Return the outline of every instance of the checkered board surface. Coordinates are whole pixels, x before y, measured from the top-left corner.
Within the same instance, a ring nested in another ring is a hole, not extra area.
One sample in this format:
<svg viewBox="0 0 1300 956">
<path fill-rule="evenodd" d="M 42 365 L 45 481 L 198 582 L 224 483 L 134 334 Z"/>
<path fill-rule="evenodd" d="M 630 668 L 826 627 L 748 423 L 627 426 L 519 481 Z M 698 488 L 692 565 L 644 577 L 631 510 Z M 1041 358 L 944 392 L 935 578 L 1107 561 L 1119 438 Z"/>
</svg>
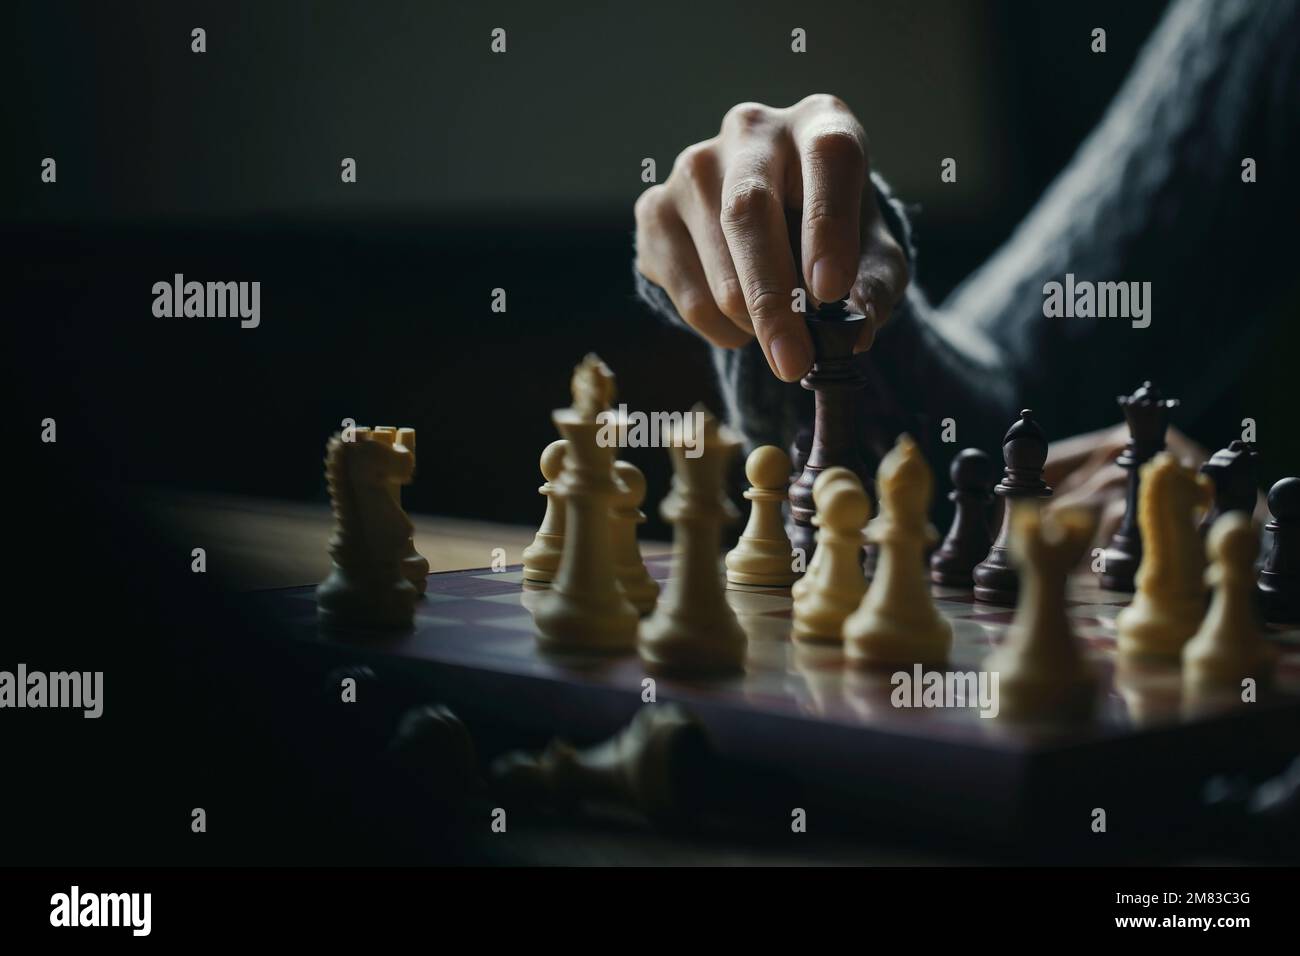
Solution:
<svg viewBox="0 0 1300 956">
<path fill-rule="evenodd" d="M 1033 726 L 980 717 L 977 706 L 925 709 L 892 707 L 890 673 L 864 673 L 846 666 L 839 648 L 795 643 L 790 638 L 791 600 L 788 589 L 727 590 L 727 596 L 750 640 L 745 674 L 723 679 L 693 680 L 657 679 L 657 699 L 720 704 L 740 711 L 923 737 L 1014 749 L 1050 747 L 1211 718 L 1183 716 L 1180 677 L 1176 664 L 1117 672 L 1114 664 L 1115 618 L 1129 596 L 1102 590 L 1086 577 L 1071 581 L 1068 604 L 1072 622 L 1100 676 L 1097 718 L 1088 724 L 1065 727 Z M 400 635 L 318 635 L 312 586 L 260 593 L 258 600 L 299 636 L 355 646 L 369 654 L 407 658 L 467 675 L 498 675 L 504 703 L 513 687 L 525 682 L 533 695 L 551 693 L 559 700 L 594 689 L 626 695 L 639 703 L 646 671 L 635 653 L 621 657 L 544 655 L 537 647 L 532 612 L 542 591 L 524 587 L 520 567 L 498 572 L 482 569 L 429 575 L 427 594 L 419 605 L 414 631 Z M 947 671 L 975 671 L 1007 632 L 1014 611 L 975 603 L 969 591 L 935 588 L 937 605 L 954 627 L 954 647 Z M 1281 651 L 1276 688 L 1263 694 L 1259 709 L 1289 708 L 1300 695 L 1300 631 L 1270 633 Z M 662 583 L 672 571 L 670 555 L 647 560 L 652 575 Z"/>
</svg>

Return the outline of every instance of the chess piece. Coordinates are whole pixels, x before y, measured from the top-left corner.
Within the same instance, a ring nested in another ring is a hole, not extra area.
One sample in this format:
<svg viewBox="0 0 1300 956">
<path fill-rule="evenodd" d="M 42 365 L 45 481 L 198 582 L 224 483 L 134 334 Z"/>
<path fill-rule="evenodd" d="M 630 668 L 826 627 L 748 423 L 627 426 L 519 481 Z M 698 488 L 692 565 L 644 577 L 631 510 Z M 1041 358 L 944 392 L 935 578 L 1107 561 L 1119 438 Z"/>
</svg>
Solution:
<svg viewBox="0 0 1300 956">
<path fill-rule="evenodd" d="M 1268 494 L 1268 505 L 1272 517 L 1265 527 L 1273 538 L 1258 578 L 1258 591 L 1264 619 L 1271 624 L 1300 624 L 1300 478 L 1288 477 L 1275 483 Z"/>
<path fill-rule="evenodd" d="M 1240 691 L 1243 679 L 1254 678 L 1258 684 L 1266 683 L 1271 660 L 1270 649 L 1264 639 L 1255 598 L 1254 564 L 1259 548 L 1259 535 L 1248 514 L 1233 509 L 1216 521 L 1206 538 L 1206 552 L 1210 565 L 1205 575 L 1206 584 L 1215 589 L 1210 607 L 1197 631 L 1182 650 L 1184 686 L 1190 697 L 1203 689 L 1226 688 Z"/>
<path fill-rule="evenodd" d="M 568 442 L 562 438 L 551 443 L 541 452 L 540 467 L 544 481 L 537 491 L 546 498 L 546 506 L 542 522 L 532 542 L 523 552 L 523 580 L 539 584 L 548 584 L 553 581 L 562 554 L 565 529 L 565 514 L 564 501 L 558 492 L 556 484 L 562 472 Z"/>
<path fill-rule="evenodd" d="M 641 471 L 632 463 L 620 460 L 614 462 L 615 475 L 625 489 L 614 497 L 611 513 L 611 524 L 616 575 L 628 599 L 642 616 L 653 611 L 660 589 L 658 584 L 648 573 L 637 542 L 637 526 L 646 522 L 646 517 L 640 509 L 646 497 L 646 481 Z"/>
<path fill-rule="evenodd" d="M 861 565 L 862 529 L 871 514 L 871 503 L 857 478 L 845 469 L 845 480 L 825 482 L 820 479 L 814 484 L 814 500 L 816 507 L 817 535 L 816 568 L 809 571 L 801 581 L 800 595 L 793 603 L 793 638 L 803 641 L 838 644 L 842 642 L 842 629 L 845 618 L 857 608 L 868 587 Z"/>
<path fill-rule="evenodd" d="M 1080 561 L 1096 529 L 1096 516 L 1085 508 L 1067 508 L 1045 513 L 1033 499 L 1016 501 L 1009 502 L 1009 554 L 1022 574 L 1014 618 L 1004 642 L 986 660 L 982 669 L 998 675 L 1000 712 L 1010 718 L 1074 720 L 1089 715 L 1095 706 L 1096 678 L 1085 660 L 1066 611 L 1066 586 L 1070 570 Z"/>
<path fill-rule="evenodd" d="M 1166 659 L 1177 657 L 1205 614 L 1204 549 L 1196 528 L 1197 510 L 1208 506 L 1214 489 L 1210 479 L 1183 466 L 1169 452 L 1159 452 L 1142 467 L 1138 513 L 1144 554 L 1136 576 L 1136 594 L 1131 604 L 1116 617 L 1118 651 L 1123 655 Z"/>
<path fill-rule="evenodd" d="M 853 349 L 866 317 L 849 311 L 843 301 L 822 304 L 807 321 L 814 349 L 813 366 L 800 382 L 803 388 L 813 391 L 815 396 L 814 422 L 811 443 L 804 468 L 789 490 L 790 512 L 789 534 L 793 548 L 801 549 L 806 559 L 811 561 L 816 545 L 812 519 L 816 511 L 811 489 L 819 473 L 828 467 L 843 466 L 853 471 L 870 495 L 871 480 L 859 449 L 859 433 L 856 421 L 854 392 L 865 387 L 865 380 L 852 361 Z"/>
<path fill-rule="evenodd" d="M 862 487 L 855 474 L 846 467 L 834 466 L 821 472 L 813 484 L 814 504 L 817 496 L 822 493 L 821 489 L 832 483 L 842 481 L 850 481 Z M 791 596 L 794 601 L 799 600 L 809 581 L 817 576 L 821 563 L 818 554 L 814 552 L 802 576 L 792 585 Z M 820 520 L 815 512 L 812 521 L 814 529 L 820 528 Z"/>
<path fill-rule="evenodd" d="M 739 440 L 698 405 L 693 412 L 702 423 L 696 431 L 695 457 L 688 456 L 680 437 L 674 439 L 670 451 L 674 472 L 671 492 L 661 505 L 661 515 L 674 526 L 674 572 L 653 614 L 641 624 L 639 646 L 642 659 L 655 670 L 688 674 L 720 674 L 742 670 L 746 651 L 746 636 L 727 601 L 718 559 L 722 523 L 739 517 L 738 511 L 725 495 L 725 480 L 729 461 L 739 448 Z"/>
<path fill-rule="evenodd" d="M 415 429 L 406 427 L 400 428 L 392 426 L 376 426 L 369 430 L 371 439 L 390 445 L 402 445 L 411 453 L 413 463 L 411 475 L 403 482 L 395 481 L 390 482 L 390 491 L 397 507 L 401 509 L 401 484 L 408 484 L 414 479 L 415 443 Z M 405 555 L 402 561 L 402 571 L 422 595 L 426 592 L 430 564 L 416 549 L 413 533 L 411 538 L 408 542 Z"/>
<path fill-rule="evenodd" d="M 565 465 L 556 483 L 556 490 L 564 499 L 566 526 L 560 562 L 550 590 L 539 592 L 534 619 L 539 631 L 538 640 L 543 650 L 612 653 L 628 652 L 635 646 L 638 615 L 615 576 L 610 523 L 610 502 L 624 491 L 613 475 L 613 448 L 597 440 L 603 426 L 599 416 L 608 409 L 614 395 L 614 376 L 596 355 L 588 355 L 575 369 L 572 381 L 573 406 L 553 411 L 552 418 L 562 436 L 569 442 L 564 455 Z"/>
<path fill-rule="evenodd" d="M 988 515 L 994 481 L 993 465 L 988 455 L 979 449 L 969 448 L 959 453 L 952 462 L 949 473 L 954 488 L 948 496 L 955 506 L 954 517 L 949 531 L 943 542 L 930 558 L 930 580 L 942 586 L 969 588 L 973 586 L 972 570 L 988 555 L 991 545 Z"/>
<path fill-rule="evenodd" d="M 1227 447 L 1214 453 L 1200 468 L 1201 473 L 1209 476 L 1214 481 L 1214 503 L 1200 523 L 1199 530 L 1204 537 L 1220 516 L 1233 511 L 1240 511 L 1252 516 L 1255 508 L 1258 491 L 1258 455 L 1252 444 L 1239 440 L 1233 440 Z"/>
<path fill-rule="evenodd" d="M 1027 408 L 1005 435 L 1003 445 L 1005 475 L 992 491 L 1007 502 L 998 535 L 987 555 L 972 571 L 975 599 L 981 602 L 1010 607 L 1016 604 L 1019 576 L 1008 555 L 1009 544 L 1011 500 L 1047 498 L 1053 493 L 1042 479 L 1048 448 L 1046 436 Z"/>
<path fill-rule="evenodd" d="M 385 437 L 376 438 L 369 428 L 357 428 L 351 442 L 336 434 L 328 441 L 325 466 L 335 525 L 329 544 L 333 567 L 328 577 L 316 588 L 318 619 L 326 627 L 384 630 L 411 628 L 419 591 L 404 574 L 403 562 L 408 555 L 414 526 L 398 504 L 394 488 L 410 481 L 414 468 L 414 456 L 407 448 Z"/>
<path fill-rule="evenodd" d="M 1103 554 L 1103 572 L 1098 580 L 1103 588 L 1132 593 L 1135 587 L 1135 575 L 1142 559 L 1142 545 L 1140 515 L 1140 491 L 1141 467 L 1157 453 L 1164 449 L 1170 411 L 1180 405 L 1177 399 L 1165 399 L 1158 388 L 1147 380 L 1132 395 L 1117 397 L 1130 431 L 1130 439 L 1115 462 L 1128 473 L 1125 515 Z"/>
<path fill-rule="evenodd" d="M 702 725 L 676 704 L 660 704 L 639 709 L 629 725 L 608 740 L 582 751 L 562 739 L 553 739 L 540 755 L 514 751 L 499 758 L 492 766 L 492 777 L 501 790 L 523 804 L 542 804 L 570 810 L 584 805 L 602 805 L 633 809 L 655 823 L 672 823 L 690 815 L 692 799 L 687 786 L 702 762 L 711 760 L 713 752 Z"/>
<path fill-rule="evenodd" d="M 726 555 L 727 580 L 730 585 L 778 587 L 790 586 L 798 576 L 794 570 L 792 546 L 782 521 L 782 504 L 786 500 L 791 464 L 787 455 L 776 446 L 760 446 L 749 455 L 746 462 L 746 476 L 751 486 L 743 495 L 751 502 L 750 517 L 737 545 Z"/>
<path fill-rule="evenodd" d="M 479 769 L 479 759 L 472 737 L 462 721 L 445 705 L 433 704 L 409 709 L 402 715 L 387 745 L 386 755 L 392 766 L 400 768 L 419 789 L 423 798 L 437 803 L 454 802 L 479 793 L 485 788 Z"/>
<path fill-rule="evenodd" d="M 876 574 L 859 606 L 843 623 L 846 660 L 858 666 L 941 663 L 947 660 L 954 637 L 950 623 L 937 611 L 930 589 L 923 554 L 938 538 L 928 519 L 933 480 L 930 470 L 913 439 L 905 433 L 885 456 L 878 469 L 876 485 L 880 496 L 879 515 L 867 525 L 867 539 L 880 545 Z"/>
</svg>

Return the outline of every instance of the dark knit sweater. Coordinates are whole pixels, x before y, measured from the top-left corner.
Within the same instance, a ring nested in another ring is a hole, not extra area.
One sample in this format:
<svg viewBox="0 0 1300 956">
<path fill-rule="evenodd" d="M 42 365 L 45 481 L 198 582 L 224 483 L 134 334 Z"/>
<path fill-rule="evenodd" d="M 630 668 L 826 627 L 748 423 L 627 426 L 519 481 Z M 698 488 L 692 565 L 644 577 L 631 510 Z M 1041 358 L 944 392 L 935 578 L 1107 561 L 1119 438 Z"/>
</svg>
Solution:
<svg viewBox="0 0 1300 956">
<path fill-rule="evenodd" d="M 869 382 L 861 406 L 865 449 L 876 456 L 903 430 L 916 436 L 938 467 L 961 447 L 978 446 L 994 454 L 1020 406 L 1032 406 L 1051 436 L 1060 437 L 1117 422 L 1116 398 L 1149 377 L 1182 399 L 1190 416 L 1215 400 L 1243 369 L 1263 327 L 1297 289 L 1294 230 L 1300 222 L 1300 3 L 1295 0 L 1179 0 L 1169 8 L 1105 116 L 1006 243 L 938 307 L 931 306 L 915 280 L 871 350 L 857 357 Z M 810 418 L 811 398 L 798 384 L 783 383 L 772 374 L 756 341 L 734 350 L 711 348 L 728 419 L 750 446 L 771 442 L 786 447 Z M 1044 316 L 1044 284 L 1064 281 L 1068 272 L 1078 280 L 1151 282 L 1151 325 L 1140 329 L 1124 318 L 1050 318 Z M 880 177 L 872 177 L 883 213 L 916 268 L 907 214 Z M 637 274 L 638 295 L 658 314 L 683 325 L 662 289 Z M 944 419 L 954 420 L 957 440 L 948 446 L 939 441 Z M 1259 182 L 1242 182 L 1242 161 L 1256 160 Z"/>
</svg>

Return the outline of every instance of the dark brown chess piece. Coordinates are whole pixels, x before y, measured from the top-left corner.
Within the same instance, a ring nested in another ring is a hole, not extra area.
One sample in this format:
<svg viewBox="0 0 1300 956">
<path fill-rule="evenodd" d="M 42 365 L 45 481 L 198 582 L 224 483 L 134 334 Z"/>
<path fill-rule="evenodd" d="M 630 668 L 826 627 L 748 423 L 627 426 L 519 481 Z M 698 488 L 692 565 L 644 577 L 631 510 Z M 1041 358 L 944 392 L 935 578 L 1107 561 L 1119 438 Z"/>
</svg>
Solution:
<svg viewBox="0 0 1300 956">
<path fill-rule="evenodd" d="M 1178 399 L 1165 399 L 1159 389 L 1148 380 L 1131 395 L 1117 398 L 1129 426 L 1130 439 L 1115 463 L 1128 471 L 1125 515 L 1103 554 L 1103 572 L 1098 581 L 1103 588 L 1127 592 L 1135 591 L 1135 575 L 1142 558 L 1142 543 L 1139 522 L 1140 467 L 1164 448 L 1170 410 L 1178 406 Z"/>
<path fill-rule="evenodd" d="M 1268 504 L 1271 516 L 1264 529 L 1272 535 L 1271 544 L 1258 579 L 1258 591 L 1264 619 L 1273 624 L 1300 624 L 1300 478 L 1290 477 L 1280 480 L 1273 485 L 1268 495 Z"/>
<path fill-rule="evenodd" d="M 972 572 L 975 599 L 980 602 L 1014 607 L 1018 596 L 1019 576 L 1009 559 L 1008 548 L 1013 500 L 1045 498 L 1053 493 L 1043 480 L 1043 472 L 1048 450 L 1048 441 L 1040 425 L 1033 419 L 1031 410 L 1025 409 L 1006 434 L 1002 443 L 1006 474 L 992 492 L 1007 501 L 999 533 L 987 556 Z"/>
<path fill-rule="evenodd" d="M 1200 472 L 1210 477 L 1214 483 L 1214 495 L 1213 504 L 1202 520 L 1199 529 L 1203 536 L 1219 516 L 1231 511 L 1243 511 L 1249 514 L 1254 512 L 1258 490 L 1258 455 L 1252 444 L 1239 440 L 1233 440 L 1227 447 L 1216 452 L 1201 466 Z"/>
<path fill-rule="evenodd" d="M 949 471 L 953 489 L 948 496 L 955 506 L 953 521 L 943 542 L 930 558 L 930 579 L 937 584 L 953 587 L 972 587 L 972 570 L 988 555 L 991 545 L 988 516 L 995 478 L 992 460 L 981 449 L 968 448 L 959 453 L 953 460 Z"/>
<path fill-rule="evenodd" d="M 853 349 L 865 320 L 864 316 L 850 311 L 845 302 L 824 303 L 806 320 L 812 339 L 815 362 L 800 383 L 815 394 L 814 421 L 811 444 L 803 470 L 789 490 L 790 518 L 788 529 L 793 547 L 802 550 L 806 560 L 810 560 L 815 550 L 815 529 L 811 523 L 815 512 L 812 496 L 813 483 L 822 471 L 833 466 L 847 467 L 858 476 L 874 499 L 873 484 L 861 455 L 855 411 L 855 392 L 865 386 L 865 379 L 853 364 Z"/>
</svg>

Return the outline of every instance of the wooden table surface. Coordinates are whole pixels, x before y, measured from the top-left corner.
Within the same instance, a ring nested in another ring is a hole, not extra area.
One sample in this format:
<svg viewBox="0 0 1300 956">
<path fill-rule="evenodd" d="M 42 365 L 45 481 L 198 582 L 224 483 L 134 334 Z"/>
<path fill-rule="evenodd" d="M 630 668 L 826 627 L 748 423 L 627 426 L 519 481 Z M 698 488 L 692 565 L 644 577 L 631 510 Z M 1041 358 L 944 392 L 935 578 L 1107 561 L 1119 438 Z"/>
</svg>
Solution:
<svg viewBox="0 0 1300 956">
<path fill-rule="evenodd" d="M 331 564 L 326 545 L 333 525 L 329 505 L 223 495 L 167 495 L 152 496 L 147 507 L 172 532 L 206 549 L 209 570 L 242 591 L 317 583 L 327 575 Z M 429 560 L 433 572 L 492 566 L 495 549 L 503 549 L 507 565 L 522 563 L 522 551 L 531 543 L 537 528 L 428 515 L 410 515 L 416 527 L 416 549 Z M 643 554 L 666 553 L 671 547 L 664 542 L 642 542 Z"/>
</svg>

